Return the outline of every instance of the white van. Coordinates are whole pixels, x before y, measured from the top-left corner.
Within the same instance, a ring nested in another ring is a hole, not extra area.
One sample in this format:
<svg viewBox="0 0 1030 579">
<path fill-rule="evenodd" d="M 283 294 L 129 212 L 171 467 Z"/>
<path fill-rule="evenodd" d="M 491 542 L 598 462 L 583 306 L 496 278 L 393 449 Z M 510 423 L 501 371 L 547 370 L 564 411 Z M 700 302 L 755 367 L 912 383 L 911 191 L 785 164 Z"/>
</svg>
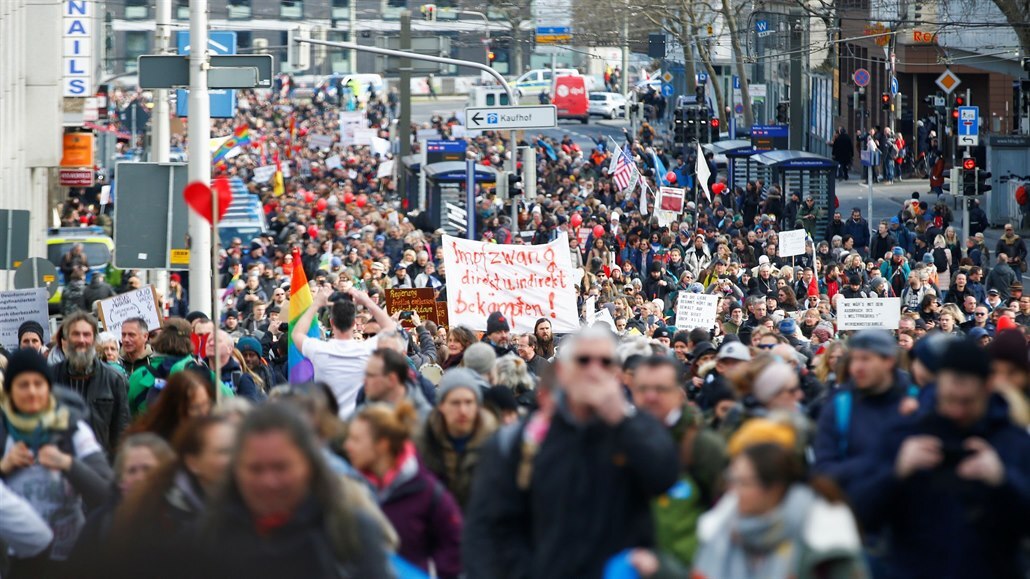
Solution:
<svg viewBox="0 0 1030 579">
<path fill-rule="evenodd" d="M 466 106 L 469 107 L 480 107 L 511 106 L 506 90 L 499 86 L 495 85 L 493 86 L 477 86 L 470 89 Z"/>
<path fill-rule="evenodd" d="M 525 73 L 509 84 L 514 87 L 517 98 L 529 95 L 538 95 L 543 92 L 550 92 L 552 87 L 553 78 L 551 69 L 534 69 Z M 557 68 L 557 76 L 578 76 L 579 72 L 575 69 L 567 68 Z"/>
</svg>

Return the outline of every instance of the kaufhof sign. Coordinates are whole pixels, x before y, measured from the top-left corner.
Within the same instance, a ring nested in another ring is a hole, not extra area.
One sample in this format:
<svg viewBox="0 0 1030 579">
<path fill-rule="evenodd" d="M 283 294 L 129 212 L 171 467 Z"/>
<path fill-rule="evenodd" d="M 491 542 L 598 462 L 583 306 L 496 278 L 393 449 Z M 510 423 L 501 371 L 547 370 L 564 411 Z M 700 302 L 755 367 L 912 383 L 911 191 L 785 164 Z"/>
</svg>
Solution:
<svg viewBox="0 0 1030 579">
<path fill-rule="evenodd" d="M 92 0 L 64 0 L 63 5 L 63 97 L 90 97 L 93 93 L 92 85 L 93 57 L 93 37 L 94 27 L 93 14 L 94 6 Z"/>
</svg>

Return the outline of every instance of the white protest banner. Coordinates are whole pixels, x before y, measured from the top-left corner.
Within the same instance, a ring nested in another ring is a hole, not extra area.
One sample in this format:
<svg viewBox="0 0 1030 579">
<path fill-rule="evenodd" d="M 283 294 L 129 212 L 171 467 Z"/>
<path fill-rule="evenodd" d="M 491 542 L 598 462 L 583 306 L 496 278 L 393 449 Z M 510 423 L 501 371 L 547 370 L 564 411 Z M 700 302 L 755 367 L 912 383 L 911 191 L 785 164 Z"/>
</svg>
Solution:
<svg viewBox="0 0 1030 579">
<path fill-rule="evenodd" d="M 340 155 L 334 155 L 327 158 L 325 162 L 327 168 L 331 170 L 342 168 L 342 161 Z"/>
<path fill-rule="evenodd" d="M 515 332 L 532 332 L 537 318 L 548 318 L 555 333 L 572 333 L 580 327 L 574 284 L 571 275 L 573 271 L 567 235 L 562 233 L 557 239 L 545 245 L 505 245 L 467 240 L 444 235 L 442 247 L 449 285 L 447 297 L 448 319 L 451 325 L 462 325 L 475 330 L 485 330 L 487 317 L 496 310 L 501 313 Z"/>
<path fill-rule="evenodd" d="M 691 330 L 695 328 L 702 328 L 708 331 L 715 326 L 719 299 L 718 295 L 679 291 L 676 307 L 676 325 L 677 329 Z"/>
<path fill-rule="evenodd" d="M 377 169 L 377 178 L 392 177 L 394 168 L 394 160 L 391 159 L 380 163 Z"/>
<path fill-rule="evenodd" d="M 617 334 L 617 327 L 615 322 L 610 311 L 606 308 L 602 308 L 601 310 L 597 312 L 596 319 L 596 323 L 605 323 L 609 325 L 612 332 Z"/>
<path fill-rule="evenodd" d="M 340 123 L 340 135 L 341 139 L 340 143 L 345 146 L 354 144 L 354 131 L 360 129 L 367 127 L 367 122 L 362 111 L 341 111 L 339 115 Z"/>
<path fill-rule="evenodd" d="M 837 324 L 838 330 L 851 330 L 876 329 L 895 330 L 899 328 L 900 322 L 901 298 L 854 298 L 839 300 L 837 308 Z"/>
<path fill-rule="evenodd" d="M 354 146 L 371 146 L 373 139 L 377 137 L 377 131 L 374 129 L 368 128 L 354 129 Z"/>
<path fill-rule="evenodd" d="M 162 323 L 162 317 L 153 286 L 144 286 L 139 289 L 99 301 L 99 308 L 100 318 L 106 331 L 112 332 L 116 336 L 121 336 L 121 326 L 127 320 L 134 318 L 142 318 L 147 324 L 148 331 L 160 327 Z"/>
<path fill-rule="evenodd" d="M 50 328 L 48 320 L 48 291 L 44 288 L 4 291 L 0 292 L 0 344 L 9 351 L 18 350 L 18 329 L 25 321 L 35 321 L 41 325 L 44 333 L 43 340 L 47 344 L 50 340 Z"/>
<path fill-rule="evenodd" d="M 391 149 L 391 145 L 389 140 L 377 137 L 373 137 L 371 144 L 371 148 L 374 153 L 383 156 L 387 155 Z"/>
<path fill-rule="evenodd" d="M 308 145 L 310 149 L 331 149 L 333 145 L 333 137 L 330 135 L 313 134 L 308 136 Z"/>
<path fill-rule="evenodd" d="M 684 200 L 685 190 L 681 188 L 664 187 L 660 187 L 656 206 L 658 210 L 668 211 L 676 213 L 682 213 L 684 206 Z"/>
<path fill-rule="evenodd" d="M 272 179 L 276 170 L 276 165 L 266 165 L 264 166 L 255 167 L 253 171 L 253 181 L 259 183 L 266 183 Z"/>
<path fill-rule="evenodd" d="M 805 244 L 807 236 L 806 230 L 801 229 L 781 232 L 778 237 L 779 242 L 778 251 L 778 257 L 788 257 L 805 254 Z"/>
</svg>

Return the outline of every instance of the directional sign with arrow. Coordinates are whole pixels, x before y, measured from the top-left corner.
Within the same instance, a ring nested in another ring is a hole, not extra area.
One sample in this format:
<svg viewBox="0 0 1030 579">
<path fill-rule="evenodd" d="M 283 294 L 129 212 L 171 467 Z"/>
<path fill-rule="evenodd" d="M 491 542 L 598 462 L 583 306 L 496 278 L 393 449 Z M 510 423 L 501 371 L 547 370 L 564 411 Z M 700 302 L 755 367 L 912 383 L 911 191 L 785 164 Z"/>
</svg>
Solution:
<svg viewBox="0 0 1030 579">
<path fill-rule="evenodd" d="M 979 108 L 976 106 L 964 106 L 958 108 L 959 116 L 959 121 L 957 129 L 958 145 L 967 147 L 978 146 L 979 142 Z"/>
<path fill-rule="evenodd" d="M 509 130 L 554 128 L 557 124 L 557 107 L 553 105 L 539 105 L 535 106 L 499 107 L 465 108 L 466 127 L 475 130 Z"/>
</svg>

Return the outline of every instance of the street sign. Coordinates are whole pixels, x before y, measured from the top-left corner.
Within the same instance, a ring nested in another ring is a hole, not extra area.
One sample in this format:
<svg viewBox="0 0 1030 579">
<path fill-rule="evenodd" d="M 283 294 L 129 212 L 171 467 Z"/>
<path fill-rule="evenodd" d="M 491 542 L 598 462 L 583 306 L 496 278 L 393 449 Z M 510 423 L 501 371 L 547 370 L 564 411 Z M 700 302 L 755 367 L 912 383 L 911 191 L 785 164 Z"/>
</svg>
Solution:
<svg viewBox="0 0 1030 579">
<path fill-rule="evenodd" d="M 188 237 L 188 210 L 182 193 L 189 181 L 187 165 L 183 163 L 145 163 L 123 162 L 116 165 L 116 181 L 118 189 L 115 205 L 114 223 L 115 263 L 120 269 L 188 269 L 189 252 Z"/>
<path fill-rule="evenodd" d="M 464 162 L 467 158 L 467 141 L 463 140 L 429 140 L 425 141 L 426 155 L 426 164 L 428 165 L 441 162 L 456 161 Z"/>
<path fill-rule="evenodd" d="M 209 101 L 210 105 L 210 117 L 215 118 L 234 118 L 236 111 L 236 92 L 230 89 L 220 89 L 214 88 L 209 85 L 210 91 Z M 208 47 L 212 60 L 211 66 L 232 66 L 227 64 L 214 64 L 213 57 L 221 55 L 235 55 L 237 48 L 237 33 L 232 31 L 209 31 Z M 188 90 L 176 90 L 176 115 L 180 117 L 188 117 Z M 179 55 L 188 55 L 190 51 L 190 36 L 188 31 L 178 31 L 177 38 L 177 47 Z M 269 74 L 269 84 L 264 86 L 271 87 L 271 79 Z M 188 86 L 188 64 L 187 67 L 187 83 L 183 86 Z M 140 72 L 142 75 L 142 68 L 138 68 Z"/>
<path fill-rule="evenodd" d="M 503 130 L 534 129 L 552 128 L 557 126 L 556 105 L 537 105 L 535 106 L 465 108 L 466 127 L 470 129 Z"/>
<path fill-rule="evenodd" d="M 934 107 L 945 107 L 946 105 L 946 98 L 943 96 L 936 96 L 936 94 L 933 98 L 934 102 Z"/>
<path fill-rule="evenodd" d="M 30 212 L 26 210 L 14 210 L 0 209 L 0 270 L 9 270 L 16 269 L 22 262 L 28 258 L 29 248 L 29 232 Z"/>
<path fill-rule="evenodd" d="M 742 104 L 741 103 L 737 103 L 734 108 L 736 114 L 741 114 L 744 112 L 744 108 Z"/>
<path fill-rule="evenodd" d="M 752 150 L 757 151 L 784 150 L 789 148 L 789 125 L 753 125 L 751 131 L 751 136 Z"/>
<path fill-rule="evenodd" d="M 707 83 L 708 79 L 708 77 L 707 73 L 702 72 L 698 72 L 696 76 L 697 76 L 696 81 L 700 84 Z"/>
<path fill-rule="evenodd" d="M 899 84 L 898 80 L 896 76 L 892 76 L 890 83 L 890 91 L 892 95 L 897 95 L 899 92 Z"/>
<path fill-rule="evenodd" d="M 664 72 L 662 76 L 662 80 L 666 83 L 670 83 L 673 81 L 674 77 L 672 73 L 667 71 L 665 72 Z"/>
<path fill-rule="evenodd" d="M 755 23 L 755 30 L 758 37 L 764 37 L 769 35 L 774 34 L 775 30 L 770 27 L 768 20 L 757 20 Z"/>
<path fill-rule="evenodd" d="M 559 26 L 557 27 L 537 27 L 535 33 L 535 39 L 537 44 L 565 44 L 571 42 L 571 27 L 565 26 Z"/>
<path fill-rule="evenodd" d="M 958 140 L 958 145 L 967 147 L 978 146 L 979 142 L 979 108 L 976 106 L 964 106 L 958 107 L 959 119 L 957 130 Z"/>
<path fill-rule="evenodd" d="M 211 57 L 208 72 L 208 84 L 210 89 L 271 87 L 272 77 L 273 57 L 269 55 L 223 55 Z M 150 89 L 167 89 L 189 87 L 189 66 L 188 55 L 140 55 L 138 59 L 138 81 L 141 88 Z"/>
<path fill-rule="evenodd" d="M 665 97 L 671 97 L 674 93 L 674 89 L 672 85 L 668 83 L 662 83 L 661 90 L 661 94 Z"/>
<path fill-rule="evenodd" d="M 853 79 L 857 87 L 866 87 L 870 82 L 871 77 L 869 71 L 863 68 L 858 68 L 853 74 Z"/>
<path fill-rule="evenodd" d="M 95 174 L 93 168 L 61 168 L 59 171 L 59 182 L 60 186 L 69 187 L 93 187 Z"/>
<path fill-rule="evenodd" d="M 58 287 L 58 273 L 56 267 L 48 260 L 37 257 L 26 259 L 16 270 L 14 277 L 14 289 L 46 288 L 50 297 L 54 295 Z"/>
<path fill-rule="evenodd" d="M 946 94 L 951 94 L 954 90 L 961 82 L 960 78 L 954 73 L 947 68 L 935 81 L 936 85 L 942 89 Z"/>
</svg>

